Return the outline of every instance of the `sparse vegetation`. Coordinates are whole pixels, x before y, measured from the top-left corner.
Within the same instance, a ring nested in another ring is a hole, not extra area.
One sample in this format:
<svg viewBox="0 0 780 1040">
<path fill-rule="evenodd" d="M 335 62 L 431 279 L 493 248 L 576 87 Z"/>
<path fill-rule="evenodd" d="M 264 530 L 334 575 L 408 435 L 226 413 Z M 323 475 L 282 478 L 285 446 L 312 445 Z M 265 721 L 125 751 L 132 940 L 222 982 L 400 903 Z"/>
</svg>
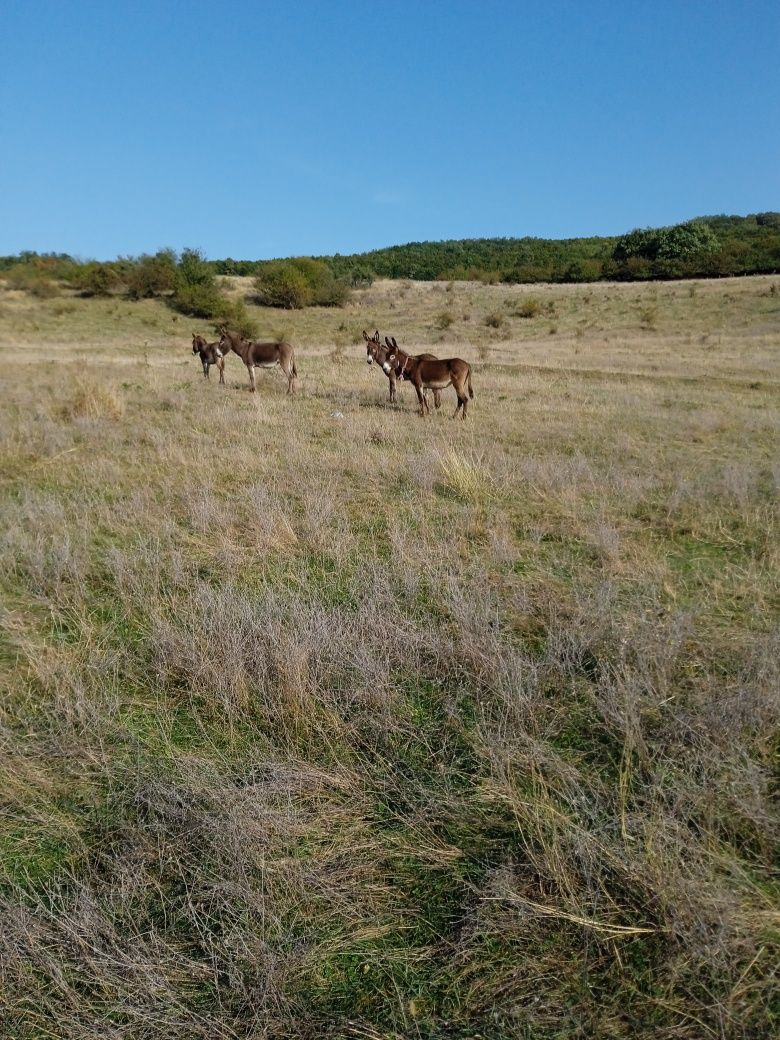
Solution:
<svg viewBox="0 0 780 1040">
<path fill-rule="evenodd" d="M 615 1040 L 756 1040 L 778 1033 L 777 815 L 772 784 L 778 746 L 778 337 L 776 277 L 665 285 L 654 299 L 649 285 L 591 286 L 584 332 L 582 284 L 535 287 L 545 321 L 510 324 L 515 340 L 490 333 L 491 365 L 479 364 L 469 332 L 523 300 L 514 287 L 455 282 L 445 298 L 453 313 L 474 315 L 445 329 L 447 350 L 474 363 L 475 398 L 468 423 L 416 418 L 409 386 L 389 408 L 385 378 L 366 364 L 360 329 L 377 327 L 419 351 L 439 344 L 440 287 L 379 281 L 355 291 L 349 310 L 245 308 L 249 319 L 294 341 L 302 388 L 291 401 L 277 372 L 262 373 L 252 396 L 237 358 L 227 358 L 227 389 L 205 381 L 190 350 L 191 323 L 158 298 L 41 299 L 20 290 L 2 291 L 0 346 L 15 368 L 0 402 L 0 539 L 0 1019 L 8 1037 L 145 1040 L 354 1040 L 605 1037 Z M 252 284 L 233 275 L 224 297 L 244 299 Z M 656 307 L 654 327 L 638 328 L 641 308 Z"/>
</svg>

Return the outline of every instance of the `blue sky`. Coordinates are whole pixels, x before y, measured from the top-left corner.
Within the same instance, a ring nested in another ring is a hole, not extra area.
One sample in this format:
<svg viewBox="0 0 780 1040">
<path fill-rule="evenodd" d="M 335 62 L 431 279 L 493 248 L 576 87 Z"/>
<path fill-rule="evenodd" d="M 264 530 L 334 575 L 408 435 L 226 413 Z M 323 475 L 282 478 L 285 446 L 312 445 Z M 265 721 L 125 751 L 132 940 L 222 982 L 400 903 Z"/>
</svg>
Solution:
<svg viewBox="0 0 780 1040">
<path fill-rule="evenodd" d="M 761 0 L 577 2 L 289 2 L 49 2 L 6 0 L 0 31 L 0 255 L 30 249 L 106 259 L 169 247 L 198 246 L 210 257 L 250 258 L 357 251 L 414 240 L 503 235 L 557 237 L 619 233 L 634 227 L 674 223 L 698 215 L 780 209 L 780 3 Z"/>
</svg>

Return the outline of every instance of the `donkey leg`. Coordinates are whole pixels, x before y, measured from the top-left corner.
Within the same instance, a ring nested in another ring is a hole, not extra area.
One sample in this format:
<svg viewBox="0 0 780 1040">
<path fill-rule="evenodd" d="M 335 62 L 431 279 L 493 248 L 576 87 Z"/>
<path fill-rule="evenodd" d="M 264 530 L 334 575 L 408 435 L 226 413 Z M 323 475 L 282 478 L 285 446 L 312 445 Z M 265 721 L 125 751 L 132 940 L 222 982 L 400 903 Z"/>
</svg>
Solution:
<svg viewBox="0 0 780 1040">
<path fill-rule="evenodd" d="M 438 388 L 433 390 L 435 408 L 438 410 L 441 406 L 441 392 Z"/>
<path fill-rule="evenodd" d="M 209 367 L 208 362 L 203 362 L 202 364 L 204 377 L 206 378 L 210 378 L 209 375 Z"/>
<path fill-rule="evenodd" d="M 225 384 L 224 373 L 224 358 L 220 358 L 218 362 L 219 374 L 220 378 L 219 379 L 220 384 L 223 385 Z"/>
<path fill-rule="evenodd" d="M 250 392 L 256 392 L 256 382 L 254 365 L 247 365 L 250 383 Z"/>
<path fill-rule="evenodd" d="M 419 413 L 421 417 L 425 417 L 425 409 L 427 405 L 424 394 L 421 387 L 415 383 L 415 389 L 418 397 L 419 409 Z"/>
<path fill-rule="evenodd" d="M 396 401 L 397 397 L 397 381 L 394 373 L 392 373 L 388 376 L 389 382 L 389 387 L 390 401 L 393 405 Z"/>
</svg>

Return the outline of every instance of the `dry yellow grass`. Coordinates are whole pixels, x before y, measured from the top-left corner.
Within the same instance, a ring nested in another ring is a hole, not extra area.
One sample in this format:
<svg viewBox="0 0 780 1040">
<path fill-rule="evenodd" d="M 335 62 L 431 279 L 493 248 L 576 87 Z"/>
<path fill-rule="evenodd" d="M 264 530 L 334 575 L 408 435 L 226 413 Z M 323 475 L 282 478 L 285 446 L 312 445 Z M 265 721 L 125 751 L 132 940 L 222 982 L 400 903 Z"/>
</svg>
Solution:
<svg viewBox="0 0 780 1040">
<path fill-rule="evenodd" d="M 252 396 L 239 358 L 227 358 L 225 388 L 204 379 L 190 349 L 191 323 L 154 301 L 39 299 L 0 290 L 2 532 L 0 634 L 0 1009 L 14 1037 L 246 1037 L 470 1036 L 759 1037 L 775 1030 L 777 939 L 770 774 L 778 721 L 778 476 L 780 305 L 772 277 L 678 284 L 514 287 L 376 282 L 343 310 L 253 311 L 266 334 L 282 333 L 296 345 L 301 391 L 288 399 L 280 371 L 261 372 Z M 455 395 L 445 390 L 442 412 L 420 420 L 408 385 L 391 408 L 384 375 L 366 364 L 359 333 L 378 327 L 405 345 L 471 361 L 476 395 L 467 422 L 449 422 Z"/>
</svg>

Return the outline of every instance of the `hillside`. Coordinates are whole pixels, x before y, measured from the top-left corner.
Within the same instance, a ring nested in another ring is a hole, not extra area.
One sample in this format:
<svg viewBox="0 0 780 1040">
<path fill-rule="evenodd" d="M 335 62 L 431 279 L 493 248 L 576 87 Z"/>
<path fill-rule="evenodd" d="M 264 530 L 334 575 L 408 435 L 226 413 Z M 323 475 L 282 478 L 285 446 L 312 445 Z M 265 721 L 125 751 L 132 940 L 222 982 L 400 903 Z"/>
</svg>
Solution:
<svg viewBox="0 0 780 1040">
<path fill-rule="evenodd" d="M 318 257 L 328 263 L 337 275 L 357 283 L 371 275 L 396 279 L 478 279 L 519 283 L 542 282 L 579 282 L 605 279 L 636 280 L 655 278 L 704 277 L 777 272 L 780 268 L 780 214 L 768 213 L 743 217 L 715 216 L 698 218 L 693 224 L 705 224 L 715 236 L 714 247 L 708 250 L 673 251 L 665 256 L 651 252 L 631 257 L 614 256 L 622 237 L 600 237 L 559 240 L 532 238 L 495 238 L 408 243 L 359 254 Z M 252 274 L 262 267 L 262 262 L 225 260 L 216 262 L 217 271 L 224 274 Z"/>
</svg>

